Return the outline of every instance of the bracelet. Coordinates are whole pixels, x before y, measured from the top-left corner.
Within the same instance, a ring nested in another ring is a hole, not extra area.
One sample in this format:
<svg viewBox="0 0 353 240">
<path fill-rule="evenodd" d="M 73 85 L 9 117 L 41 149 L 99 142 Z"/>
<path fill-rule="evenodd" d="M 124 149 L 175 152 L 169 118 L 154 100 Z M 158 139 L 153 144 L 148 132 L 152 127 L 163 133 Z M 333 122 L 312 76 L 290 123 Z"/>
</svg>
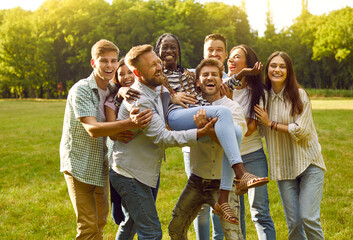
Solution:
<svg viewBox="0 0 353 240">
<path fill-rule="evenodd" d="M 276 122 L 275 130 L 278 131 L 277 126 L 278 126 L 278 122 Z"/>
<path fill-rule="evenodd" d="M 271 130 L 272 130 L 276 122 L 272 121 L 271 124 Z"/>
</svg>

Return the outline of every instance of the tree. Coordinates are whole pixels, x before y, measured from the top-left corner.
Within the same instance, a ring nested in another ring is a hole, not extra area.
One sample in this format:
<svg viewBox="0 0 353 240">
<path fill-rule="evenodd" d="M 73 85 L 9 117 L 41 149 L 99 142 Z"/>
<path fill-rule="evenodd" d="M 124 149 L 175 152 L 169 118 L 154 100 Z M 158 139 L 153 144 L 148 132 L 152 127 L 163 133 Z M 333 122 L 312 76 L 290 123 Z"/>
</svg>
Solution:
<svg viewBox="0 0 353 240">
<path fill-rule="evenodd" d="M 336 88 L 349 88 L 353 89 L 353 8 L 347 7 L 346 8 L 334 11 L 328 14 L 323 24 L 319 26 L 315 34 L 315 40 L 313 46 L 313 60 L 326 60 L 323 62 L 331 64 L 325 68 L 326 74 L 330 76 L 332 81 L 332 86 Z"/>
<path fill-rule="evenodd" d="M 33 83 L 33 77 L 31 73 L 31 69 L 34 65 L 33 58 L 33 53 L 36 48 L 35 40 L 31 34 L 33 27 L 30 20 L 30 15 L 31 13 L 20 8 L 15 8 L 5 12 L 0 29 L 0 65 L 1 85 L 10 88 L 13 93 L 20 98 L 22 98 L 25 90 Z"/>
</svg>

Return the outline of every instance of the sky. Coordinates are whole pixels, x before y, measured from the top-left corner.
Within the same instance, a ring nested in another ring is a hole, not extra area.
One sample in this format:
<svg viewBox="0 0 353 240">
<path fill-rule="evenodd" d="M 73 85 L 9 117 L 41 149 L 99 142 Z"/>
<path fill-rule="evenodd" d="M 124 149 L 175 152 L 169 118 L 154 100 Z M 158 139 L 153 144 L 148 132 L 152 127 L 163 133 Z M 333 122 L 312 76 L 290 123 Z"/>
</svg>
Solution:
<svg viewBox="0 0 353 240">
<path fill-rule="evenodd" d="M 273 15 L 273 19 L 277 32 L 284 28 L 291 26 L 295 18 L 301 14 L 301 4 L 302 0 L 270 0 L 270 7 Z M 262 36 L 265 29 L 267 5 L 267 0 L 246 0 L 246 6 L 248 17 L 251 28 L 258 31 L 259 35 Z M 309 12 L 315 15 L 319 15 L 348 6 L 353 7 L 353 0 L 308 0 L 308 6 Z M 34 11 L 46 0 L 0 0 L 0 9 L 10 9 L 19 6 L 24 9 Z M 214 1 L 222 2 L 231 5 L 241 6 L 241 0 L 225 0 L 221 1 L 215 0 L 196 0 L 202 3 Z M 113 0 L 105 0 L 111 3 Z"/>
</svg>

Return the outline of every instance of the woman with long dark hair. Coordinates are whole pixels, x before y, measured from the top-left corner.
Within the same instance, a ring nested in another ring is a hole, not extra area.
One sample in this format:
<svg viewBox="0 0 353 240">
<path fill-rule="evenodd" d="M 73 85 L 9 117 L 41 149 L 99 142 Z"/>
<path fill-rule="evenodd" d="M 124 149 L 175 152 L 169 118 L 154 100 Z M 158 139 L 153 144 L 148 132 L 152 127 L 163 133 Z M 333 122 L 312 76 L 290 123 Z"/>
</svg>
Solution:
<svg viewBox="0 0 353 240">
<path fill-rule="evenodd" d="M 265 85 L 268 91 L 268 105 L 266 110 L 258 105 L 255 107 L 256 115 L 263 123 L 269 157 L 270 171 L 271 178 L 277 182 L 286 218 L 290 240 L 307 239 L 325 239 L 320 222 L 320 206 L 323 192 L 324 172 L 326 169 L 322 155 L 317 133 L 313 122 L 311 104 L 308 94 L 298 83 L 294 72 L 292 60 L 287 53 L 276 51 L 268 58 L 265 69 Z"/>
<path fill-rule="evenodd" d="M 258 131 L 258 120 L 255 116 L 255 112 L 254 108 L 258 103 L 264 108 L 265 98 L 265 93 L 262 75 L 259 74 L 254 76 L 244 76 L 241 80 L 241 87 L 236 87 L 233 93 L 233 100 L 240 104 L 242 108 L 247 121 L 248 130 L 242 141 L 241 148 L 241 155 L 245 168 L 251 173 L 257 176 L 264 177 L 268 177 L 268 168 L 266 156 L 264 153 L 261 137 Z M 256 188 L 248 189 L 248 197 L 252 221 L 255 223 L 259 239 L 276 239 L 275 228 L 272 219 L 270 215 L 267 185 Z M 231 76 L 238 73 L 244 68 L 251 68 L 260 60 L 254 50 L 245 44 L 241 44 L 232 48 L 229 54 L 229 58 L 227 62 L 229 72 L 228 75 Z M 245 213 L 244 198 L 241 196 L 241 219 L 243 235 L 245 236 Z"/>
</svg>

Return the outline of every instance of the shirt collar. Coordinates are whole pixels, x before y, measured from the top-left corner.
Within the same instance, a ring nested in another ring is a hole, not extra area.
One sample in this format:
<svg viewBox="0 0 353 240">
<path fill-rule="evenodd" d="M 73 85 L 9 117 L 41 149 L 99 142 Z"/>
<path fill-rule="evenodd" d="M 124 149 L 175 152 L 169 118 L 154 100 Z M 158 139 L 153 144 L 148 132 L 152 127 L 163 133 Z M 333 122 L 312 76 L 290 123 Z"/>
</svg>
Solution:
<svg viewBox="0 0 353 240">
<path fill-rule="evenodd" d="M 228 74 L 227 73 L 223 71 L 222 79 L 228 78 Z"/>
<path fill-rule="evenodd" d="M 217 106 L 218 104 L 217 103 L 221 104 L 224 100 L 224 99 L 228 97 L 224 96 L 219 99 L 213 102 L 212 105 L 214 102 Z"/>
<path fill-rule="evenodd" d="M 276 100 L 274 99 L 278 98 L 283 101 L 284 101 L 283 92 L 284 94 L 284 88 L 286 87 L 283 87 L 281 91 L 277 94 L 273 91 L 273 88 L 271 88 L 271 96 L 272 100 Z"/>
<path fill-rule="evenodd" d="M 88 77 L 89 87 L 92 89 L 97 89 L 98 91 L 98 87 L 96 81 L 94 77 L 94 73 L 92 72 L 90 76 Z"/>
<path fill-rule="evenodd" d="M 140 82 L 137 79 L 134 84 L 131 87 L 135 89 L 140 91 L 146 95 L 147 95 L 147 97 L 154 99 L 158 98 L 159 95 L 158 95 L 156 91 L 150 88 L 144 84 Z"/>
<path fill-rule="evenodd" d="M 94 76 L 94 72 L 93 71 L 89 77 L 88 76 L 89 85 L 91 89 L 97 89 L 98 91 L 98 87 Z M 108 86 L 107 86 L 110 91 L 110 92 L 114 92 L 118 89 L 116 89 L 116 85 L 114 83 L 110 82 L 109 82 Z"/>
</svg>

